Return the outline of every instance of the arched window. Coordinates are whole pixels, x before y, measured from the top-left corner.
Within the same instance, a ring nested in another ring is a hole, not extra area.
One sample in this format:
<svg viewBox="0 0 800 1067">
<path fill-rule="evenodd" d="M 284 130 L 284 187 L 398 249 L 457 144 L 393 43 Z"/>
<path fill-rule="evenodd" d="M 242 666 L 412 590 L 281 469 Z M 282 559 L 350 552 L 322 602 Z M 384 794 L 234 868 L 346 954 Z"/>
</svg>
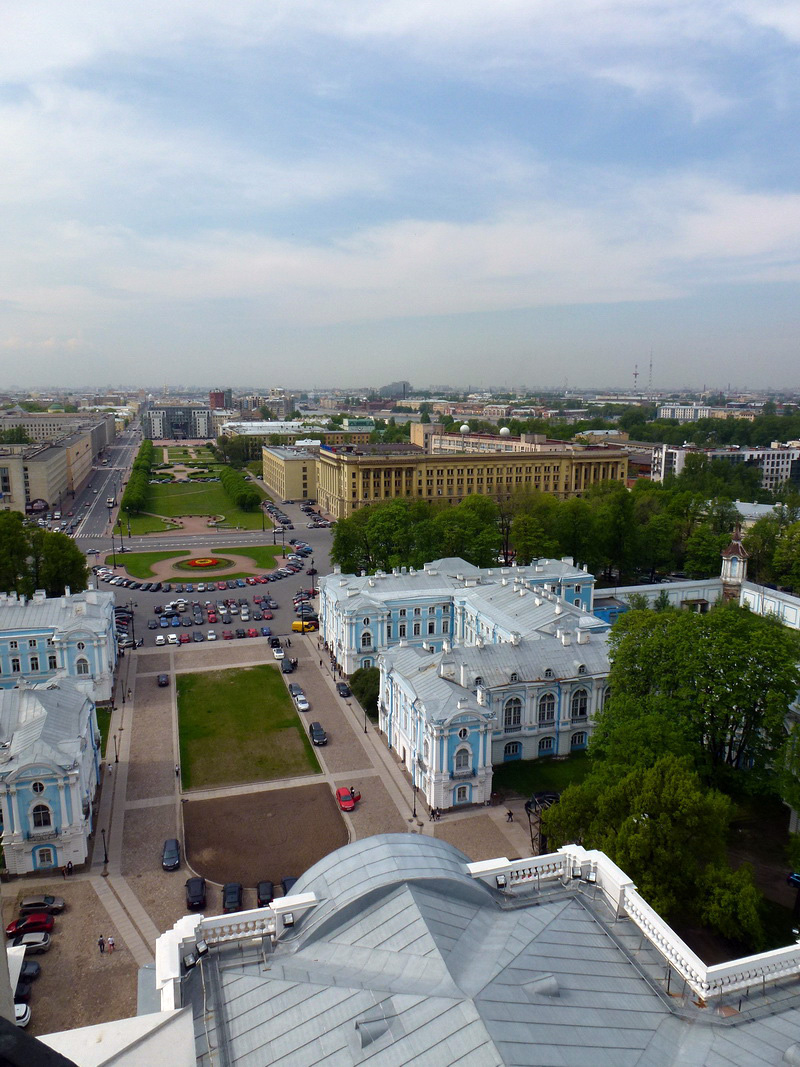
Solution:
<svg viewBox="0 0 800 1067">
<path fill-rule="evenodd" d="M 550 668 L 546 668 L 544 672 L 544 677 L 549 679 L 554 677 L 554 673 L 552 669 Z"/>
<path fill-rule="evenodd" d="M 607 686 L 603 693 L 603 707 L 605 707 L 609 700 L 611 696 L 611 686 Z"/>
<path fill-rule="evenodd" d="M 32 814 L 34 827 L 51 827 L 51 813 L 49 807 L 43 804 L 34 806 Z"/>
<path fill-rule="evenodd" d="M 483 681 L 482 676 L 476 676 L 474 682 L 475 687 L 479 687 L 483 685 Z"/>
<path fill-rule="evenodd" d="M 510 742 L 504 746 L 504 760 L 508 761 L 509 760 L 520 759 L 522 752 L 522 746 L 521 742 Z"/>
<path fill-rule="evenodd" d="M 77 675 L 89 675 L 89 665 L 88 661 L 84 658 L 77 659 L 76 668 Z"/>
<path fill-rule="evenodd" d="M 581 664 L 578 667 L 578 675 L 582 675 L 586 674 L 586 669 L 585 665 Z"/>
<path fill-rule="evenodd" d="M 571 749 L 582 749 L 586 747 L 587 741 L 587 733 L 582 731 L 572 735 L 571 740 Z"/>
<path fill-rule="evenodd" d="M 469 790 L 467 786 L 457 786 L 455 798 L 456 803 L 467 803 L 469 799 Z"/>
<path fill-rule="evenodd" d="M 371 659 L 367 658 L 365 658 L 362 662 L 362 666 L 364 669 L 368 669 L 372 667 L 372 663 Z"/>
<path fill-rule="evenodd" d="M 550 693 L 546 693 L 541 696 L 538 703 L 538 719 L 539 725 L 545 725 L 554 722 L 556 702 L 554 694 Z"/>
<path fill-rule="evenodd" d="M 458 732 L 458 737 L 462 740 L 466 740 L 469 736 L 469 731 L 467 727 L 462 727 Z"/>
<path fill-rule="evenodd" d="M 372 636 L 370 631 L 364 631 L 361 636 L 361 645 L 362 649 L 367 649 L 372 647 Z"/>
<path fill-rule="evenodd" d="M 551 753 L 554 747 L 554 739 L 551 737 L 544 737 L 539 742 L 538 749 L 539 755 L 543 755 Z"/>
<path fill-rule="evenodd" d="M 517 672 L 512 672 L 510 676 L 510 682 L 515 684 L 518 680 L 518 676 Z"/>
<path fill-rule="evenodd" d="M 506 731 L 517 730 L 521 730 L 521 718 L 522 704 L 521 699 L 517 697 L 513 697 L 506 701 L 504 708 L 504 727 Z"/>
<path fill-rule="evenodd" d="M 571 715 L 573 719 L 585 719 L 587 715 L 588 703 L 588 692 L 584 689 L 579 689 L 572 695 L 571 710 Z"/>
<path fill-rule="evenodd" d="M 463 770 L 468 769 L 471 765 L 471 753 L 466 749 L 461 749 L 456 752 L 455 759 L 455 770 Z"/>
</svg>

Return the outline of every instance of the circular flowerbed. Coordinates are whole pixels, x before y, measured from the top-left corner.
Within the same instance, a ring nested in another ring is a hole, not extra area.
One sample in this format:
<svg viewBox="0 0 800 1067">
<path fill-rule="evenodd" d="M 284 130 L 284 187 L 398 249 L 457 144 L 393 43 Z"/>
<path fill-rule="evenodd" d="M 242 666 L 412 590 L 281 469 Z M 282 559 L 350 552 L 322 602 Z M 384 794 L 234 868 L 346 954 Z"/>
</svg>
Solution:
<svg viewBox="0 0 800 1067">
<path fill-rule="evenodd" d="M 175 565 L 180 569 L 199 570 L 232 566 L 232 560 L 220 557 L 199 557 L 182 561 Z"/>
</svg>

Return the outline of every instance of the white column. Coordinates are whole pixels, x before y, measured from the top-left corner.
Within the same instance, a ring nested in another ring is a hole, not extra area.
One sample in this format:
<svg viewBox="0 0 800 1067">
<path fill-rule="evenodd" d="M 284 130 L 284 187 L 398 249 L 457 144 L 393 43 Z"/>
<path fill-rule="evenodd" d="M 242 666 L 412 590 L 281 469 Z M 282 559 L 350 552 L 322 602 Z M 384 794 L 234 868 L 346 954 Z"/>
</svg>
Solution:
<svg viewBox="0 0 800 1067">
<path fill-rule="evenodd" d="M 65 784 L 62 778 L 58 783 L 58 787 L 61 815 L 61 825 L 62 831 L 69 825 L 68 821 L 65 797 Z"/>
</svg>

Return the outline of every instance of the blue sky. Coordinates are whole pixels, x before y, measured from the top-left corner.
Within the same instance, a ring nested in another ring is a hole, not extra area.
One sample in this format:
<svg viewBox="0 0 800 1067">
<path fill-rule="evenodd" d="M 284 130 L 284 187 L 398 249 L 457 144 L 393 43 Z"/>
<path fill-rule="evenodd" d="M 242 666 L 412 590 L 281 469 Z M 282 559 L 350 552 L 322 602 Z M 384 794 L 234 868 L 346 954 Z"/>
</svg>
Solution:
<svg viewBox="0 0 800 1067">
<path fill-rule="evenodd" d="M 337 0 L 136 0 L 7 0 L 0 18 L 0 338 L 6 383 L 378 385 L 391 380 L 539 386 L 631 385 L 635 363 L 644 372 L 652 349 L 655 386 L 797 387 L 800 314 L 799 4 L 777 0 L 720 0 L 713 4 L 644 0 L 438 0 Z"/>
</svg>

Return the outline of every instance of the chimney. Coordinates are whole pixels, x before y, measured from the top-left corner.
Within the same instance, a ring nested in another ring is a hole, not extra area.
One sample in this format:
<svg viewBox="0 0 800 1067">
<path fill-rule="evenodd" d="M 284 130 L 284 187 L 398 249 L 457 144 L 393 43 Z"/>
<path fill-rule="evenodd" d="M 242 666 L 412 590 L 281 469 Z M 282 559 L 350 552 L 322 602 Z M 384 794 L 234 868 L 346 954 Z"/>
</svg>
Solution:
<svg viewBox="0 0 800 1067">
<path fill-rule="evenodd" d="M 519 632 L 513 631 L 510 636 L 510 643 L 515 646 L 519 645 L 521 640 L 521 636 Z"/>
<path fill-rule="evenodd" d="M 562 605 L 559 603 L 555 605 L 554 611 L 556 615 L 560 615 L 562 612 Z"/>
<path fill-rule="evenodd" d="M 487 694 L 486 690 L 484 686 L 478 686 L 476 693 L 477 701 L 480 706 L 487 706 Z"/>
<path fill-rule="evenodd" d="M 571 644 L 571 635 L 569 631 L 564 631 L 561 635 L 561 642 L 563 646 L 567 646 Z"/>
<path fill-rule="evenodd" d="M 590 632 L 585 629 L 579 629 L 577 632 L 577 644 L 585 644 L 589 643 L 590 639 Z"/>
</svg>

